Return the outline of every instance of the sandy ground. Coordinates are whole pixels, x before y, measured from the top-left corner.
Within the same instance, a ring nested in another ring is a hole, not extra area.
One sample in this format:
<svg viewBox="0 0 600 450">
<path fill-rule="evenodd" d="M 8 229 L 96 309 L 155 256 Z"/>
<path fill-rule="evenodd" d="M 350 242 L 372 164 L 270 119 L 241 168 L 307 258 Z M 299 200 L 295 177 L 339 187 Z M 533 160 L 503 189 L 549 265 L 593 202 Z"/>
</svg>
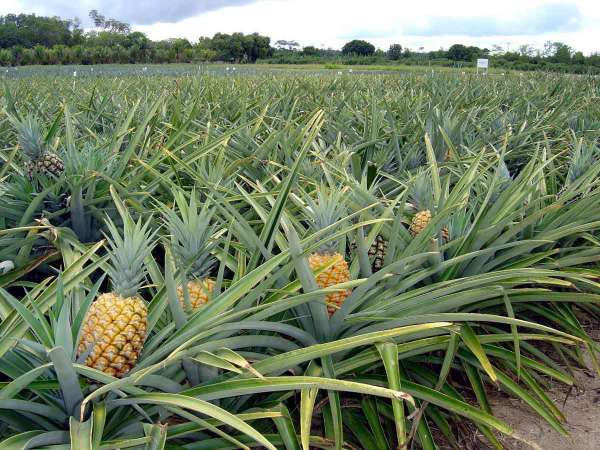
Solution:
<svg viewBox="0 0 600 450">
<path fill-rule="evenodd" d="M 570 435 L 565 437 L 556 432 L 542 419 L 538 416 L 524 403 L 500 394 L 490 395 L 490 403 L 495 414 L 513 427 L 517 435 L 528 443 L 511 439 L 502 439 L 506 449 L 513 450 L 527 450 L 531 449 L 552 450 L 600 450 L 600 376 L 591 369 L 591 365 L 588 360 L 588 370 L 579 370 L 574 374 L 576 381 L 575 386 L 571 388 L 558 383 L 552 385 L 547 394 L 565 414 L 567 421 L 566 428 Z M 600 342 L 600 323 L 595 320 L 591 322 L 584 317 L 579 318 L 592 338 Z"/>
<path fill-rule="evenodd" d="M 503 439 L 506 448 L 512 450 L 540 449 L 545 450 L 600 450 L 600 378 L 587 371 L 578 371 L 576 377 L 578 386 L 569 391 L 569 389 L 558 385 L 548 393 L 565 414 L 567 419 L 566 429 L 570 432 L 570 437 L 565 437 L 556 432 L 542 419 L 531 411 L 528 406 L 521 402 L 512 398 L 507 398 L 499 395 L 491 396 L 490 401 L 494 413 L 513 427 L 517 435 L 529 444 L 512 439 Z"/>
</svg>

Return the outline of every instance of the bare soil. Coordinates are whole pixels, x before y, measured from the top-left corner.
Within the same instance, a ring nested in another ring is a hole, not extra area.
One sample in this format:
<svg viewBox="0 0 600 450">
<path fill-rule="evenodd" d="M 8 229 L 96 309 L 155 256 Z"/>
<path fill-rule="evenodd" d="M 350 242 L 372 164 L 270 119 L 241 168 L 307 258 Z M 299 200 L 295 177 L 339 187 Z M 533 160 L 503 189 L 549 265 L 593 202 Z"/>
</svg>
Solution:
<svg viewBox="0 0 600 450">
<path fill-rule="evenodd" d="M 570 389 L 562 385 L 556 385 L 548 394 L 562 410 L 567 419 L 566 428 L 571 436 L 564 437 L 551 428 L 547 423 L 522 402 L 499 394 L 490 396 L 490 403 L 495 414 L 514 428 L 516 434 L 521 440 L 503 438 L 505 448 L 512 450 L 527 450 L 531 449 L 554 450 L 600 450 L 600 378 L 589 371 L 579 371 L 574 374 L 578 385 Z"/>
<path fill-rule="evenodd" d="M 490 393 L 490 401 L 494 414 L 512 426 L 518 439 L 501 438 L 506 450 L 600 450 L 600 376 L 592 370 L 588 361 L 588 370 L 577 370 L 574 375 L 576 381 L 574 386 L 570 387 L 563 384 L 553 383 L 547 394 L 555 401 L 566 417 L 566 428 L 569 433 L 569 437 L 564 437 L 553 429 L 542 418 L 537 415 L 524 403 L 501 393 Z M 588 332 L 596 340 L 600 342 L 600 323 L 596 322 L 585 324 Z"/>
</svg>

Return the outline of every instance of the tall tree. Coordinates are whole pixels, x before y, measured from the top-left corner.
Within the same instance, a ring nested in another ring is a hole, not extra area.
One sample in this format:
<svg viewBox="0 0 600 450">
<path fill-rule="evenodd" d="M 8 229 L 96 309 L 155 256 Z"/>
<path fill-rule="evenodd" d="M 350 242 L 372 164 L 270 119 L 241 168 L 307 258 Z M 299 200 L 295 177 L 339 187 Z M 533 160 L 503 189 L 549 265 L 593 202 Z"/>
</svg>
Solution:
<svg viewBox="0 0 600 450">
<path fill-rule="evenodd" d="M 89 12 L 89 16 L 93 23 L 96 28 L 104 28 L 105 20 L 106 20 L 104 16 L 99 13 L 98 10 L 94 9 Z"/>
<path fill-rule="evenodd" d="M 392 44 L 389 48 L 387 52 L 387 57 L 392 60 L 397 60 L 401 59 L 402 55 L 402 49 L 403 51 L 402 45 L 398 44 Z"/>
<path fill-rule="evenodd" d="M 375 47 L 370 43 L 366 41 L 362 40 L 353 40 L 348 42 L 343 46 L 342 51 L 343 54 L 354 54 L 364 56 L 372 55 L 375 51 Z"/>
</svg>

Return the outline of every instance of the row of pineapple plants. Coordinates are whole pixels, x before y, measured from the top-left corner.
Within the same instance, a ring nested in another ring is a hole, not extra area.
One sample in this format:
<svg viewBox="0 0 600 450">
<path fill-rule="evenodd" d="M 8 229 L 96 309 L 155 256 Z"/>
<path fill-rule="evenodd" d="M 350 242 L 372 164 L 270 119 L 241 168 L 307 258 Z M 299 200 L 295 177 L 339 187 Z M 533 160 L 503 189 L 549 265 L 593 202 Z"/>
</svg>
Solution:
<svg viewBox="0 0 600 450">
<path fill-rule="evenodd" d="M 299 78 L 203 81 L 212 91 L 195 80 L 125 80 L 137 90 L 128 95 L 121 86 L 113 96 L 102 93 L 61 106 L 44 130 L 42 115 L 24 114 L 27 98 L 7 95 L 6 132 L 14 146 L 5 150 L 0 174 L 10 207 L 3 209 L 0 256 L 11 263 L 0 277 L 2 374 L 0 435 L 6 448 L 151 448 L 374 448 L 462 446 L 456 428 L 475 426 L 491 447 L 502 448 L 497 433 L 512 434 L 510 427 L 492 415 L 485 386 L 495 386 L 524 401 L 559 432 L 565 433 L 563 414 L 544 392 L 548 378 L 574 384 L 567 367 L 583 364 L 583 348 L 595 358 L 598 347 L 579 323 L 578 315 L 597 316 L 597 185 L 598 166 L 594 127 L 563 132 L 557 119 L 541 113 L 536 124 L 507 127 L 496 138 L 472 128 L 473 141 L 447 131 L 453 114 L 435 112 L 417 133 L 401 114 L 422 101 L 459 89 L 467 104 L 485 93 L 480 86 L 457 86 L 455 80 L 398 80 L 386 77 L 357 81 Z M 422 94 L 395 107 L 395 92 L 423 88 Z M 158 87 L 163 94 L 158 100 L 137 105 L 132 99 Z M 494 87 L 501 92 L 534 81 L 513 80 Z M 557 357 L 549 358 L 535 344 L 542 341 L 554 347 Z M 470 113 L 482 115 L 496 106 L 483 101 Z M 574 114 L 574 102 L 563 99 L 562 116 Z M 356 83 L 378 87 L 365 95 L 357 94 Z M 275 99 L 265 106 L 257 98 L 263 95 Z M 20 197 L 20 186 L 28 186 L 29 198 Z M 185 101 L 197 93 L 204 103 Z M 59 85 L 62 90 L 91 88 Z M 559 81 L 542 79 L 548 88 Z"/>
</svg>

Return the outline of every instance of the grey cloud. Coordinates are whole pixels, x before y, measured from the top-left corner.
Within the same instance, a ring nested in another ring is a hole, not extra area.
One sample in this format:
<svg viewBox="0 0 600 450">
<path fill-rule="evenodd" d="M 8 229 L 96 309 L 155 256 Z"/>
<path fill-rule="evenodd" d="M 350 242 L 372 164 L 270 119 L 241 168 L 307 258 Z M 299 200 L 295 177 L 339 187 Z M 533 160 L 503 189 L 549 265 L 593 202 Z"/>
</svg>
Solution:
<svg viewBox="0 0 600 450">
<path fill-rule="evenodd" d="M 463 35 L 476 37 L 496 35 L 533 35 L 554 32 L 567 32 L 576 31 L 582 27 L 582 14 L 574 3 L 556 3 L 544 5 L 531 10 L 530 14 L 509 20 L 499 20 L 492 17 L 433 17 L 423 25 L 415 25 L 403 28 L 402 32 L 409 35 L 426 36 L 457 35 Z"/>
<path fill-rule="evenodd" d="M 133 24 L 143 25 L 161 22 L 175 22 L 199 14 L 231 6 L 237 6 L 252 3 L 258 0 L 127 0 L 27 0 L 27 6 L 34 10 L 42 11 L 46 14 L 57 15 L 64 17 L 79 17 L 84 23 L 88 23 L 88 14 L 90 9 L 96 9 L 105 16 Z"/>
</svg>

